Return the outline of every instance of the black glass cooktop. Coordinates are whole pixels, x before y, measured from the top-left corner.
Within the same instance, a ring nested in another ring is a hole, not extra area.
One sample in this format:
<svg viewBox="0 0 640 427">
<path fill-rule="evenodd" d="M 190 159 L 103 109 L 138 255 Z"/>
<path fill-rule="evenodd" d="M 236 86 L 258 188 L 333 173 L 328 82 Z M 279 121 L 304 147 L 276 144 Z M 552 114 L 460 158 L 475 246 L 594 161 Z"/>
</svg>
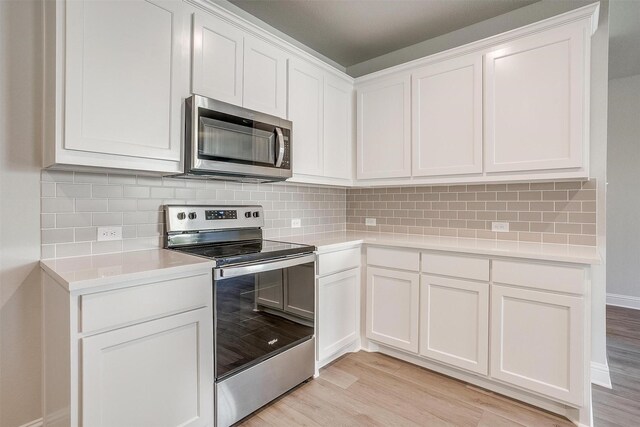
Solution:
<svg viewBox="0 0 640 427">
<path fill-rule="evenodd" d="M 283 257 L 292 255 L 312 252 L 316 249 L 314 246 L 283 242 L 268 240 L 253 240 L 249 241 L 221 243 L 197 245 L 185 247 L 175 248 L 174 249 L 194 255 L 216 260 L 216 266 L 243 263 Z"/>
</svg>

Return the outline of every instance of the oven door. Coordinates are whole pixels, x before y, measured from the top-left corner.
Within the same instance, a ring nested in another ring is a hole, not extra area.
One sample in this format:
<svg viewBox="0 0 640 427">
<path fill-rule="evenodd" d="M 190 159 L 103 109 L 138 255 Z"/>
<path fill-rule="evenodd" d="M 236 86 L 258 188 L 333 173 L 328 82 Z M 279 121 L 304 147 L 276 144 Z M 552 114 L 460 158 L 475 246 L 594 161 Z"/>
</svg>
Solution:
<svg viewBox="0 0 640 427">
<path fill-rule="evenodd" d="M 192 116 L 193 120 L 188 120 L 188 137 L 191 141 L 191 172 L 265 176 L 284 179 L 291 176 L 290 151 L 291 122 L 207 98 L 194 95 L 187 103 L 187 110 Z"/>
<path fill-rule="evenodd" d="M 215 352 L 214 357 L 216 381 L 220 381 L 238 372 L 256 364 L 312 338 L 314 333 L 315 287 L 315 255 L 308 254 L 302 256 L 222 268 L 214 269 L 214 323 L 215 333 L 214 342 Z"/>
</svg>

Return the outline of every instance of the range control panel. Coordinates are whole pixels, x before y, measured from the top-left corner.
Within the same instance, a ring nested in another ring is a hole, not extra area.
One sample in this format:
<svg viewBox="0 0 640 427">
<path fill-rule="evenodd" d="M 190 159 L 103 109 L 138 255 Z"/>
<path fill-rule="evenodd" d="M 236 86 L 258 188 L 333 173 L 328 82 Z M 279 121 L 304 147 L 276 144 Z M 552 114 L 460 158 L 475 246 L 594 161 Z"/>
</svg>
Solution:
<svg viewBox="0 0 640 427">
<path fill-rule="evenodd" d="M 165 208 L 165 220 L 167 232 L 177 232 L 207 230 L 238 228 L 260 228 L 264 226 L 264 218 L 262 206 L 257 205 L 253 206 L 204 206 L 182 205 L 167 205 Z"/>
<path fill-rule="evenodd" d="M 205 216 L 206 220 L 212 220 L 233 219 L 237 219 L 237 210 L 205 210 Z"/>
</svg>

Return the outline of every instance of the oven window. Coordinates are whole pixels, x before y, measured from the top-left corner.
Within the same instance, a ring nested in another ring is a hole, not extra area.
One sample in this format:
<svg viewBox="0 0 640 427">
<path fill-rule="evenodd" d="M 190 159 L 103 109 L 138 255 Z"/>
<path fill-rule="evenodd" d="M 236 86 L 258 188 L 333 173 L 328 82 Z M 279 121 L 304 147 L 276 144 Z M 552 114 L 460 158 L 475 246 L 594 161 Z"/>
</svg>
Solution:
<svg viewBox="0 0 640 427">
<path fill-rule="evenodd" d="M 227 121 L 201 116 L 199 126 L 200 130 L 199 157 L 207 159 L 228 161 L 240 163 L 259 164 L 274 166 L 276 162 L 276 132 L 272 129 L 267 130 L 254 127 L 254 123 L 250 121 L 246 124 L 231 123 Z"/>
<path fill-rule="evenodd" d="M 314 291 L 314 263 L 310 263 L 283 269 L 215 281 L 215 301 L 216 312 L 214 316 L 216 333 L 215 340 L 216 355 L 215 360 L 216 381 L 222 379 L 242 369 L 258 363 L 299 343 L 312 337 L 314 333 L 313 323 L 315 302 Z"/>
</svg>

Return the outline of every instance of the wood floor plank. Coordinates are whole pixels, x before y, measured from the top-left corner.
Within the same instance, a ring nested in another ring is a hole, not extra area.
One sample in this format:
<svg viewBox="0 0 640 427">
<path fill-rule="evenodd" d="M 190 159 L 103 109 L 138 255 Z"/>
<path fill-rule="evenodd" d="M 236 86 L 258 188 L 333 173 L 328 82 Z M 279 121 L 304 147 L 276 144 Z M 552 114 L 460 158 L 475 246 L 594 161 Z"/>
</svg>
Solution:
<svg viewBox="0 0 640 427">
<path fill-rule="evenodd" d="M 336 366 L 332 365 L 323 370 L 322 375 L 323 379 L 332 383 L 341 388 L 346 389 L 355 382 L 359 378 L 343 370 Z"/>
<path fill-rule="evenodd" d="M 640 311 L 618 307 L 607 306 L 607 347 L 612 389 L 596 386 L 592 387 L 594 421 L 595 427 L 623 427 L 640 425 Z"/>
<path fill-rule="evenodd" d="M 489 411 L 485 411 L 478 424 L 478 427 L 524 427 L 524 425 L 517 423 L 510 419 L 508 419 Z"/>
</svg>

